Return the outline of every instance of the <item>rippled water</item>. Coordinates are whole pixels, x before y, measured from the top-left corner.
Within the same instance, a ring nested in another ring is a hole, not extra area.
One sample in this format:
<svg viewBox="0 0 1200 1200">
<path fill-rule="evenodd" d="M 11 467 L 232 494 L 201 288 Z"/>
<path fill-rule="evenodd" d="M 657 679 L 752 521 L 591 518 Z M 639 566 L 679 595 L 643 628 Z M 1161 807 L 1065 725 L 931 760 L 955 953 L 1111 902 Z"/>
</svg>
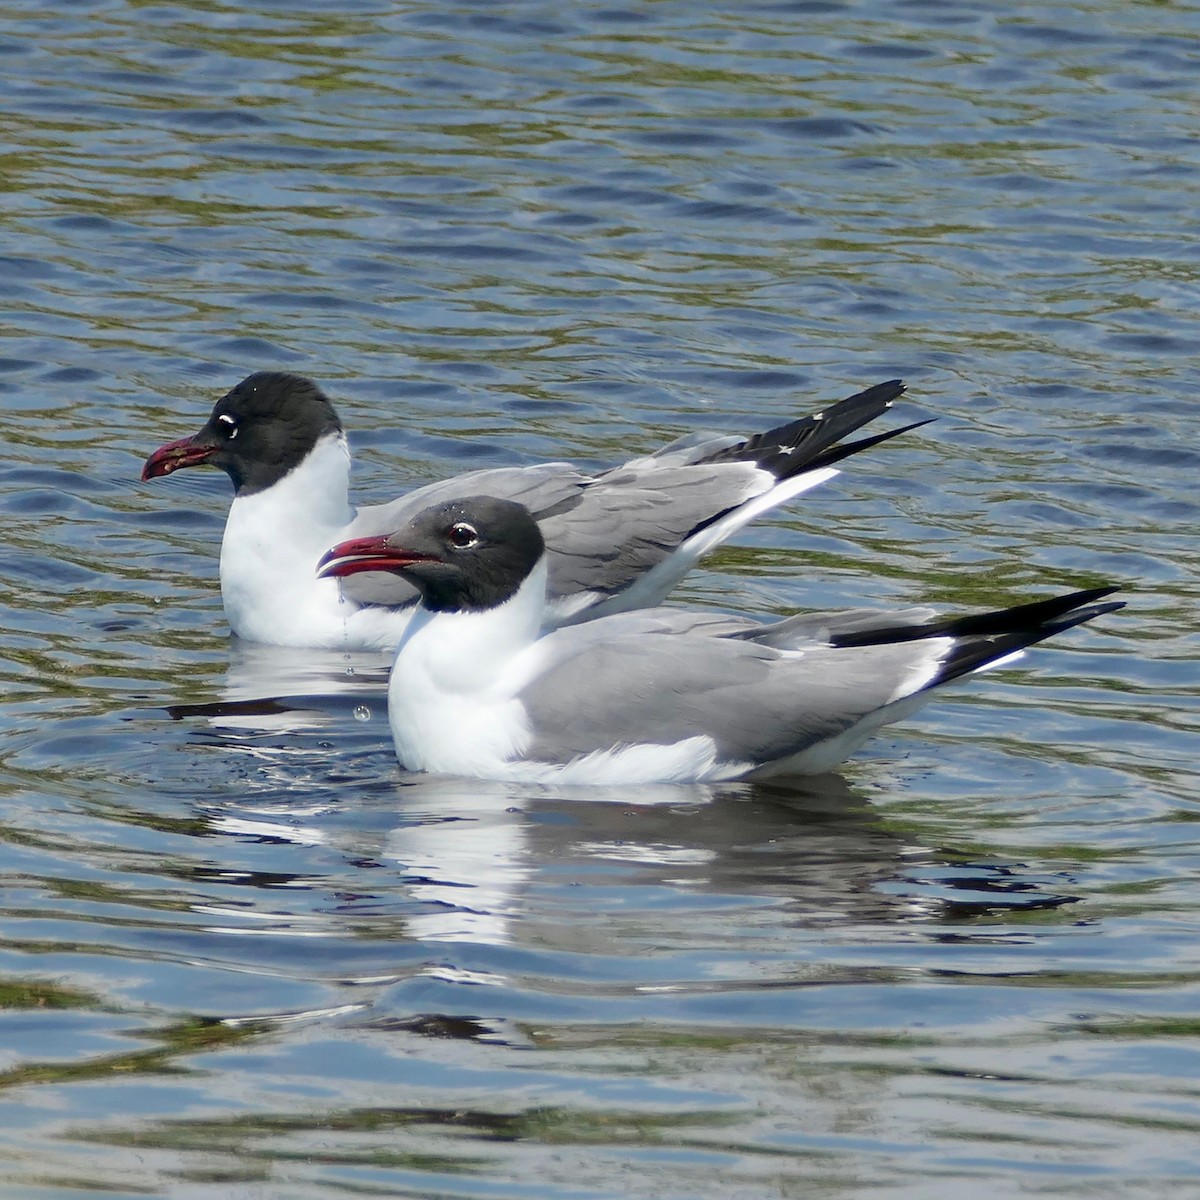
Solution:
<svg viewBox="0 0 1200 1200">
<path fill-rule="evenodd" d="M 2 396 L 8 452 L 0 466 L 4 697 L 0 725 L 0 1189 L 12 1197 L 736 1197 L 1028 1195 L 1190 1197 L 1200 1184 L 1200 883 L 1197 879 L 1196 503 L 1198 70 L 1196 9 L 1151 3 L 636 4 L 24 2 L 0 4 Z M 137 483 L 147 452 L 197 427 L 215 398 L 251 369 L 297 369 L 327 384 L 352 430 L 364 498 L 475 466 L 562 457 L 606 465 L 695 427 L 756 429 L 896 374 L 912 388 L 900 417 L 941 417 L 717 554 L 682 590 L 683 600 L 766 613 L 850 603 L 990 605 L 1114 579 L 1131 606 L 951 695 L 875 741 L 841 776 L 802 787 L 640 790 L 580 795 L 402 777 L 391 756 L 377 660 L 271 654 L 228 642 L 215 582 L 227 481 L 202 471 Z M 249 712 L 212 706 L 255 695 L 282 700 Z"/>
</svg>

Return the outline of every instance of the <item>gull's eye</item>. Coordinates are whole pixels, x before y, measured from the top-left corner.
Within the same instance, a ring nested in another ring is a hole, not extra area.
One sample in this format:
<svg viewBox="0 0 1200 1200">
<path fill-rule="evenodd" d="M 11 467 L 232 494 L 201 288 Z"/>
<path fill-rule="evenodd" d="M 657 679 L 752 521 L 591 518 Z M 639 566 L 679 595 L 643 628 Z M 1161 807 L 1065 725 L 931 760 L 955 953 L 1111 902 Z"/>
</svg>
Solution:
<svg viewBox="0 0 1200 1200">
<path fill-rule="evenodd" d="M 479 540 L 478 533 L 472 525 L 464 522 L 458 522 L 451 526 L 447 535 L 450 545 L 457 549 L 466 549 L 475 546 Z"/>
<path fill-rule="evenodd" d="M 236 418 L 228 414 L 220 414 L 217 418 L 218 424 L 223 427 L 225 434 L 227 440 L 232 440 L 237 436 L 238 426 Z"/>
</svg>

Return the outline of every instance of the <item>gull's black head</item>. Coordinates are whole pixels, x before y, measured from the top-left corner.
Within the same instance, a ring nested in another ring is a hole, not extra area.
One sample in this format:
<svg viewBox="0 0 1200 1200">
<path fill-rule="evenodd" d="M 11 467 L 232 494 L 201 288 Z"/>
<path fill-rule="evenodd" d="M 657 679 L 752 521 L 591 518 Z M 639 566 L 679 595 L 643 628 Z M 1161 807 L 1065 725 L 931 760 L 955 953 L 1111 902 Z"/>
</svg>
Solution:
<svg viewBox="0 0 1200 1200">
<path fill-rule="evenodd" d="M 543 555 L 544 543 L 540 529 L 526 508 L 514 502 L 486 497 L 475 497 L 441 504 L 422 511 L 406 527 L 386 537 L 363 538 L 341 543 L 322 557 L 319 575 L 341 577 L 365 571 L 389 571 L 406 577 L 420 590 L 425 607 L 438 612 L 484 611 L 500 605 L 514 596 Z"/>
<path fill-rule="evenodd" d="M 323 437 L 341 432 L 342 426 L 332 404 L 317 385 L 307 378 L 284 372 L 258 372 L 246 378 L 218 401 L 205 425 L 194 436 L 162 446 L 149 457 L 142 471 L 143 481 L 190 466 L 209 462 L 228 473 L 239 496 L 271 487 L 302 462 Z"/>
</svg>

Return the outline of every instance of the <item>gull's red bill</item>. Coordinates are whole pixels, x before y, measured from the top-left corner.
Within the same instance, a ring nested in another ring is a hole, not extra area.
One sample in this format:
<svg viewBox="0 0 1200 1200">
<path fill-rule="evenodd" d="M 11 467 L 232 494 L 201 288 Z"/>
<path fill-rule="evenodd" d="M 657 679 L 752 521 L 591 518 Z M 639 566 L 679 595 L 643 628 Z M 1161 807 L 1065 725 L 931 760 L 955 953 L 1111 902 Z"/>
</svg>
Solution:
<svg viewBox="0 0 1200 1200">
<path fill-rule="evenodd" d="M 319 560 L 317 574 L 320 578 L 333 577 L 340 578 L 363 572 L 378 571 L 395 571 L 414 563 L 432 561 L 439 561 L 434 556 L 391 546 L 386 537 L 368 537 L 348 540 L 333 547 Z"/>
<path fill-rule="evenodd" d="M 168 475 L 179 469 L 202 464 L 211 458 L 219 448 L 215 445 L 195 444 L 193 437 L 188 437 L 166 444 L 154 451 L 145 462 L 141 476 L 144 482 L 156 477 Z"/>
</svg>

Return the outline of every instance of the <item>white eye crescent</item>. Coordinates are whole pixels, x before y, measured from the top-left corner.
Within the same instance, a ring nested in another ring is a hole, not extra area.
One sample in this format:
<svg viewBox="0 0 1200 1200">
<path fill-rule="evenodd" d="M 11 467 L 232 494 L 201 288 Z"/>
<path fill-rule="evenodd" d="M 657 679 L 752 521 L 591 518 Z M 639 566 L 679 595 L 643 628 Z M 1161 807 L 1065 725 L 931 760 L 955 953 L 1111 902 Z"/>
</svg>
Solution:
<svg viewBox="0 0 1200 1200">
<path fill-rule="evenodd" d="M 451 545 L 457 549 L 468 549 L 478 543 L 479 539 L 477 531 L 473 526 L 465 522 L 456 522 L 449 530 L 447 536 Z"/>
<path fill-rule="evenodd" d="M 236 419 L 228 414 L 221 414 L 217 417 L 217 421 L 224 424 L 228 427 L 227 440 L 232 440 L 237 436 L 238 430 Z"/>
</svg>

